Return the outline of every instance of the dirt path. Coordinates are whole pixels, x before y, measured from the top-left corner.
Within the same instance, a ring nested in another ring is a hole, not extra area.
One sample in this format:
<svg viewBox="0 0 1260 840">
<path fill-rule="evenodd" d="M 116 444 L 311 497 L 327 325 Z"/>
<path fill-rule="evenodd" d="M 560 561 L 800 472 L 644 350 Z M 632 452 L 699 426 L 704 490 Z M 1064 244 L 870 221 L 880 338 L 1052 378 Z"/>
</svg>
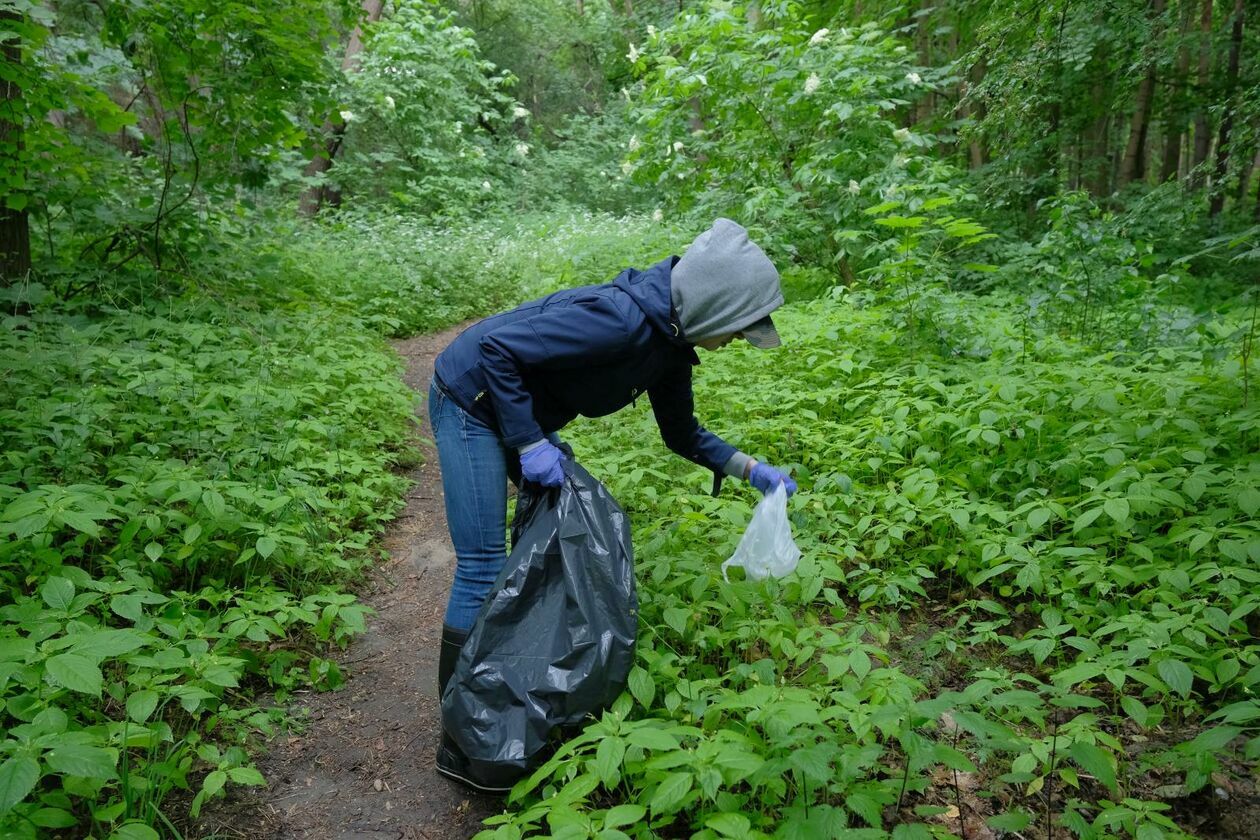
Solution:
<svg viewBox="0 0 1260 840">
<path fill-rule="evenodd" d="M 441 723 L 436 698 L 437 660 L 442 619 L 454 562 L 446 527 L 436 453 L 425 446 L 425 463 L 409 473 L 413 483 L 404 508 L 382 539 L 390 559 L 374 570 L 361 598 L 376 611 L 363 634 L 338 659 L 348 680 L 339 691 L 304 695 L 295 705 L 295 716 L 308 718 L 310 726 L 303 734 L 278 738 L 258 763 L 270 786 L 255 793 L 239 792 L 204 815 L 198 827 L 206 837 L 315 838 L 322 840 L 421 838 L 428 840 L 469 837 L 480 830 L 480 820 L 501 810 L 501 800 L 475 795 L 434 773 L 434 758 Z M 435 356 L 459 331 L 455 329 L 394 343 L 406 363 L 405 383 L 426 396 Z M 425 410 L 421 407 L 423 434 L 431 438 Z"/>
</svg>

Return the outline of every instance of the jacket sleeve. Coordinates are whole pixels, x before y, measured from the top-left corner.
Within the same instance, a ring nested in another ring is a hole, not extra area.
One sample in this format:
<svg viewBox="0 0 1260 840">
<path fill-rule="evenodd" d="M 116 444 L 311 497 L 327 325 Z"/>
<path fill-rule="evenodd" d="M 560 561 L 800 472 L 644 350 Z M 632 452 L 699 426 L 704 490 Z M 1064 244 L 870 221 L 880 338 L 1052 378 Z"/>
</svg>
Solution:
<svg viewBox="0 0 1260 840">
<path fill-rule="evenodd" d="M 663 440 L 669 449 L 687 459 L 714 472 L 715 480 L 720 480 L 724 467 L 736 452 L 736 448 L 702 426 L 695 415 L 690 365 L 677 365 L 648 390 L 648 395 Z"/>
<path fill-rule="evenodd" d="M 537 314 L 505 324 L 484 335 L 479 342 L 479 352 L 490 398 L 496 412 L 504 444 L 515 448 L 543 439 L 544 434 L 534 417 L 532 398 L 525 386 L 523 372 L 536 367 L 560 368 L 582 366 L 623 355 L 631 349 L 630 324 L 614 303 L 606 298 L 593 297 L 589 299 L 541 309 Z"/>
</svg>

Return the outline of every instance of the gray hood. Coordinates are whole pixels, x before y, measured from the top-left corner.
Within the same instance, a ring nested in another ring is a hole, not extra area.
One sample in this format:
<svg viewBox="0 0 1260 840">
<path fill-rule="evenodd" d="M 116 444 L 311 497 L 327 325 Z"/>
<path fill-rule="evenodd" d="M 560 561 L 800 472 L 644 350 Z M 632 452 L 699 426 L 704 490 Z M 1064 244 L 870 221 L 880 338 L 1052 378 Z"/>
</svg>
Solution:
<svg viewBox="0 0 1260 840">
<path fill-rule="evenodd" d="M 746 229 L 729 219 L 719 218 L 710 229 L 697 237 L 671 271 L 671 296 L 685 339 L 691 343 L 744 329 L 781 306 L 784 301 L 776 268 L 762 250 L 750 240 Z"/>
</svg>

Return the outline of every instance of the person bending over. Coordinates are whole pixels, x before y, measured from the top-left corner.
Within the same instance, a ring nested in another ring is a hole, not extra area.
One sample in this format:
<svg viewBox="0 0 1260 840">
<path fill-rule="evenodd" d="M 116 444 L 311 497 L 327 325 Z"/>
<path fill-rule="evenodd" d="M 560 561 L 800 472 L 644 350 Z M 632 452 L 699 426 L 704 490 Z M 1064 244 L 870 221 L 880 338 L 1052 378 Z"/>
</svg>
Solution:
<svg viewBox="0 0 1260 840">
<path fill-rule="evenodd" d="M 507 479 L 560 486 L 566 452 L 556 433 L 577 416 L 598 417 L 610 414 L 647 396 L 666 446 L 679 455 L 713 471 L 715 495 L 725 475 L 747 480 L 765 494 L 782 482 L 790 495 L 797 485 L 786 473 L 750 457 L 699 424 L 693 408 L 692 368 L 699 363 L 696 347 L 714 351 L 740 338 L 761 349 L 777 347 L 781 341 L 769 314 L 784 303 L 777 269 L 740 224 L 721 218 L 689 245 L 682 257 L 672 256 L 645 270 L 627 269 L 609 283 L 564 290 L 468 326 L 437 358 L 429 396 L 429 415 L 438 451 L 449 530 L 456 556 L 456 570 L 444 620 L 439 661 L 439 698 L 445 688 L 473 622 L 506 561 Z M 469 778 L 466 759 L 453 740 L 443 732 L 436 765 L 441 774 L 486 791 L 506 790 Z"/>
</svg>

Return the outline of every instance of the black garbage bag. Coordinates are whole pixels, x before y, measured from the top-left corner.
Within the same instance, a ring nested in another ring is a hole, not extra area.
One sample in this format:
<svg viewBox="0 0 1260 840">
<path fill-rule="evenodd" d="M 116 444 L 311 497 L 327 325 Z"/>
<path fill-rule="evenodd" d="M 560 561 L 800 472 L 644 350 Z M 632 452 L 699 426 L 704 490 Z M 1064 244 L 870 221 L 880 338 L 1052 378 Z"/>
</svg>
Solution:
<svg viewBox="0 0 1260 840">
<path fill-rule="evenodd" d="M 468 757 L 473 775 L 500 781 L 518 779 L 546 760 L 545 747 L 553 728 L 573 725 L 610 704 L 624 689 L 634 658 L 638 611 L 629 523 L 625 513 L 603 485 L 572 459 L 565 459 L 562 487 L 548 489 L 527 482 L 518 494 L 516 515 L 512 527 L 512 551 L 467 639 L 441 701 L 443 727 Z"/>
</svg>

